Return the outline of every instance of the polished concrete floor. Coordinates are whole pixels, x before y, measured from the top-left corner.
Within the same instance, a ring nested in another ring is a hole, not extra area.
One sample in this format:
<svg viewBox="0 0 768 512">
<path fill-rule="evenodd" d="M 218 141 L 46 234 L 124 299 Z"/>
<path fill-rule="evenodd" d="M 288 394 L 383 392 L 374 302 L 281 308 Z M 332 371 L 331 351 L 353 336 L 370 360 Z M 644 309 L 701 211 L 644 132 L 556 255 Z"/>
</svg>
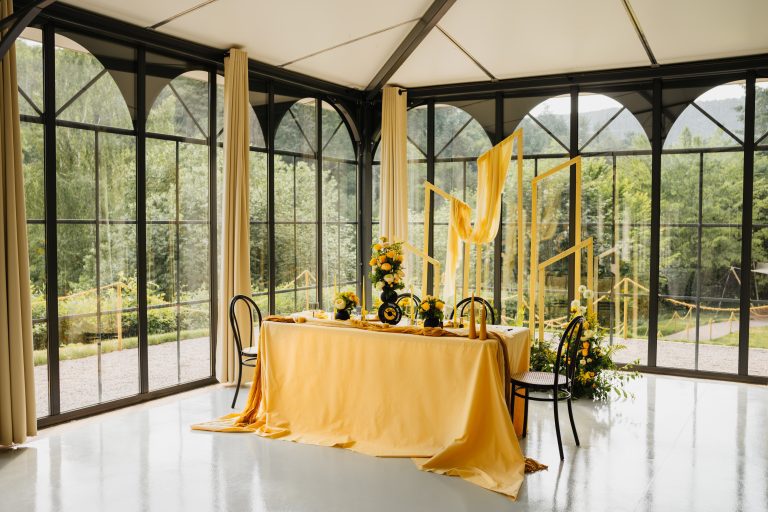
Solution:
<svg viewBox="0 0 768 512">
<path fill-rule="evenodd" d="M 574 410 L 583 445 L 577 449 L 564 422 L 565 462 L 559 462 L 550 405 L 532 404 L 530 434 L 521 446 L 526 454 L 550 465 L 549 470 L 527 476 L 517 503 L 456 478 L 419 472 L 410 460 L 373 458 L 343 450 L 264 439 L 254 435 L 192 432 L 188 425 L 227 413 L 233 389 L 216 386 L 42 431 L 40 436 L 19 449 L 0 451 L 0 511 L 250 511 L 516 511 L 521 510 L 572 511 L 768 511 L 768 391 L 767 387 L 647 375 L 630 386 L 637 399 L 603 404 L 579 401 Z"/>
</svg>

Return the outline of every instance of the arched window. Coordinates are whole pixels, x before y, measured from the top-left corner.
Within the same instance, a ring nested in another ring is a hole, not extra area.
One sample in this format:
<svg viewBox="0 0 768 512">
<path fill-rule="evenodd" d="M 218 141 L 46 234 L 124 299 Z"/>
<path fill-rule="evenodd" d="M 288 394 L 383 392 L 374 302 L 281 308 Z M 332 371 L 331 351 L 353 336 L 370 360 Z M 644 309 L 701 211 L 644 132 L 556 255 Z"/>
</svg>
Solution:
<svg viewBox="0 0 768 512">
<path fill-rule="evenodd" d="M 250 226 L 250 256 L 252 296 L 262 312 L 266 314 L 269 310 L 269 267 L 268 214 L 267 210 L 268 200 L 268 173 L 267 146 L 259 117 L 256 112 L 265 117 L 268 107 L 268 97 L 266 93 L 251 90 L 248 96 L 252 107 L 249 111 L 250 139 L 249 172 Z M 217 74 L 217 190 L 217 228 L 219 254 L 222 254 L 221 246 L 222 236 L 222 203 L 224 196 L 224 170 L 225 164 L 224 147 L 224 77 Z"/>
<path fill-rule="evenodd" d="M 579 151 L 583 156 L 581 196 L 582 238 L 593 237 L 597 266 L 598 315 L 601 325 L 612 328 L 611 339 L 628 347 L 627 353 L 621 355 L 621 360 L 634 360 L 637 356 L 643 364 L 647 361 L 648 312 L 650 276 L 651 149 L 649 140 L 638 119 L 623 105 L 614 99 L 602 94 L 579 94 Z M 582 255 L 582 268 L 586 269 L 587 259 Z"/>
<path fill-rule="evenodd" d="M 535 102 L 536 98 L 517 104 L 513 103 L 514 99 L 505 100 L 505 114 L 521 110 L 518 123 L 505 130 L 509 134 L 519 127 L 524 129 L 523 193 L 526 216 L 523 231 L 526 263 L 529 256 L 531 224 L 531 179 L 569 158 L 570 132 L 570 95 L 564 95 Z M 540 262 L 569 248 L 569 177 L 566 171 L 551 176 L 539 186 L 538 233 Z M 502 216 L 502 295 L 501 322 L 506 323 L 514 322 L 519 309 L 517 302 L 517 263 L 518 259 L 517 242 L 518 231 L 517 220 L 517 166 L 509 167 L 508 177 L 505 185 Z M 566 314 L 568 305 L 567 282 L 568 270 L 567 261 L 563 260 L 548 268 L 545 295 L 546 317 L 556 317 Z M 523 280 L 526 297 L 528 284 L 529 264 L 523 265 Z"/>
<path fill-rule="evenodd" d="M 492 147 L 491 140 L 479 122 L 463 109 L 447 104 L 435 104 L 435 184 L 444 191 L 461 199 L 475 210 L 476 204 L 477 180 L 477 157 Z M 462 299 L 464 265 L 469 265 L 470 280 L 466 289 L 468 294 L 472 291 L 490 301 L 493 295 L 493 243 L 482 247 L 483 283 L 475 283 L 476 253 L 473 246 L 471 259 L 467 262 L 462 259 L 462 265 L 457 272 L 456 279 L 457 301 Z M 444 263 L 446 259 L 446 244 L 448 236 L 448 224 L 450 213 L 450 203 L 441 197 L 435 194 L 433 198 L 434 220 L 434 257 Z M 442 290 L 437 290 L 438 295 L 444 295 Z M 454 298 L 446 296 L 447 301 Z M 423 186 L 419 188 L 423 194 Z"/>
<path fill-rule="evenodd" d="M 757 80 L 755 94 L 755 139 L 756 143 L 754 165 L 753 196 L 752 264 L 752 275 L 754 292 L 750 291 L 751 307 L 764 308 L 768 305 L 768 79 Z M 766 328 L 756 325 L 750 329 L 749 374 L 768 376 L 768 362 L 762 356 L 765 352 L 765 338 Z"/>
<path fill-rule="evenodd" d="M 147 78 L 149 108 L 147 118 L 146 162 L 147 274 L 148 287 L 149 380 L 150 390 L 210 376 L 210 303 L 212 291 L 210 287 L 210 186 L 211 172 L 209 160 L 209 72 L 192 70 L 176 76 L 176 69 L 188 67 L 184 62 L 169 63 L 168 59 L 149 53 L 146 61 L 157 64 L 152 69 L 167 69 L 167 75 L 160 72 Z"/>
<path fill-rule="evenodd" d="M 275 136 L 275 177 L 274 186 L 275 208 L 275 289 L 276 311 L 282 313 L 294 311 L 308 307 L 327 307 L 332 303 L 334 284 L 340 289 L 356 288 L 357 276 L 357 168 L 354 148 L 346 126 L 337 110 L 331 104 L 312 98 L 297 100 L 281 97 L 284 111 Z M 318 300 L 318 283 L 322 283 L 322 301 Z M 322 249 L 319 259 L 318 254 L 318 237 L 322 238 Z"/>
<path fill-rule="evenodd" d="M 735 345 L 734 326 L 738 324 L 740 296 L 743 178 L 743 150 L 745 89 L 743 83 L 732 83 L 713 88 L 700 96 L 683 111 L 669 131 L 663 147 L 661 193 L 659 333 L 658 364 L 663 366 L 736 373 L 739 350 L 724 350 L 719 345 Z"/>
<path fill-rule="evenodd" d="M 58 267 L 59 356 L 62 367 L 60 371 L 60 409 L 66 411 L 138 393 L 138 351 L 123 352 L 120 365 L 93 364 L 73 377 L 64 367 L 75 350 L 84 351 L 100 362 L 126 338 L 136 338 L 138 331 L 135 309 L 137 302 L 136 276 L 137 230 L 135 143 L 132 114 L 122 92 L 135 88 L 135 78 L 132 73 L 119 72 L 105 68 L 100 59 L 107 57 L 133 60 L 134 49 L 74 34 L 57 33 L 55 39 L 56 197 L 56 248 Z"/>
</svg>

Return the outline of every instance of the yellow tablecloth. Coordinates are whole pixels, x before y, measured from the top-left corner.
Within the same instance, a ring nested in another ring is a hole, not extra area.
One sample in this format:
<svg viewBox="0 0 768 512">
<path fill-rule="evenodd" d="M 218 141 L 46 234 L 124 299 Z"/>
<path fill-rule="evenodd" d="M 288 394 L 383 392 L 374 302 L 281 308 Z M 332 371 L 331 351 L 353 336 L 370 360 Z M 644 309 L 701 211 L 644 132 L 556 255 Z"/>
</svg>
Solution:
<svg viewBox="0 0 768 512">
<path fill-rule="evenodd" d="M 459 476 L 478 485 L 515 498 L 523 479 L 525 462 L 505 403 L 503 379 L 500 375 L 497 353 L 499 346 L 496 340 L 471 340 L 459 337 L 431 337 L 408 334 L 385 333 L 338 326 L 329 321 L 312 321 L 300 324 L 265 322 L 261 329 L 259 344 L 260 371 L 252 386 L 246 411 L 192 427 L 199 430 L 254 432 L 262 436 L 312 444 L 342 447 L 370 455 L 414 458 L 418 468 L 438 473 Z M 527 369 L 529 349 L 527 329 L 500 333 L 507 345 L 511 372 Z"/>
</svg>

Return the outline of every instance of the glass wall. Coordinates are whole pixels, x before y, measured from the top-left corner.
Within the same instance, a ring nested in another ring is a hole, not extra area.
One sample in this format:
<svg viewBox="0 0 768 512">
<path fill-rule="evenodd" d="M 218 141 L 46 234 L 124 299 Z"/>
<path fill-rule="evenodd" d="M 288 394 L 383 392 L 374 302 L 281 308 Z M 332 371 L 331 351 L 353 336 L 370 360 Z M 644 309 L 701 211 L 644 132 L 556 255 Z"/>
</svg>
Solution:
<svg viewBox="0 0 768 512">
<path fill-rule="evenodd" d="M 579 151 L 583 156 L 582 179 L 582 239 L 593 237 L 596 262 L 598 314 L 601 325 L 609 327 L 612 341 L 628 347 L 616 355 L 619 360 L 647 362 L 648 314 L 648 296 L 650 281 L 651 144 L 639 121 L 628 108 L 614 99 L 602 94 L 579 94 Z M 628 93 L 618 98 L 631 104 Z M 581 267 L 586 270 L 587 260 L 583 254 Z"/>
<path fill-rule="evenodd" d="M 505 129 L 505 135 L 513 133 L 515 129 L 522 128 L 524 135 L 523 153 L 524 163 L 523 176 L 524 212 L 531 216 L 531 182 L 535 177 L 569 159 L 570 123 L 570 96 L 561 96 L 543 100 L 534 100 L 532 106 L 505 99 L 505 117 L 509 116 L 518 121 Z M 537 199 L 539 206 L 537 214 L 539 261 L 544 261 L 569 247 L 569 170 L 564 170 L 539 182 Z M 517 234 L 517 166 L 515 162 L 518 149 L 515 148 L 504 191 L 502 219 L 502 288 L 501 292 L 502 310 L 501 322 L 509 324 L 523 321 L 518 312 Z M 567 259 L 548 267 L 545 284 L 545 319 L 563 318 L 567 313 L 568 304 L 567 281 L 568 268 Z M 528 299 L 531 220 L 527 218 L 523 219 L 524 231 L 525 262 L 523 274 L 524 296 Z M 517 120 L 516 112 L 521 112 L 522 119 Z M 522 308 L 527 311 L 527 303 Z"/>
<path fill-rule="evenodd" d="M 738 360 L 738 333 L 741 278 L 741 226 L 743 174 L 744 101 L 745 93 L 743 82 L 714 87 L 700 96 L 680 114 L 668 134 L 663 148 L 661 193 L 660 260 L 660 287 L 658 329 L 658 366 L 736 373 Z"/>
<path fill-rule="evenodd" d="M 749 375 L 768 376 L 768 79 L 762 78 L 757 82 L 755 93 L 755 138 L 756 148 L 754 162 L 753 201 L 752 256 L 752 277 L 753 283 L 751 287 L 749 357 Z"/>
<path fill-rule="evenodd" d="M 45 184 L 43 110 L 43 73 L 42 34 L 39 29 L 28 28 L 16 42 L 17 67 L 21 121 L 22 152 L 25 187 L 25 198 L 30 265 L 31 300 L 33 323 L 33 340 L 37 413 L 40 417 L 49 415 L 48 374 L 48 329 L 46 301 Z"/>
<path fill-rule="evenodd" d="M 58 279 L 57 283 L 59 332 L 58 336 L 60 400 L 60 411 L 67 411 L 139 393 L 139 381 L 137 340 L 138 326 L 136 311 L 137 297 L 136 164 L 132 114 L 117 81 L 96 55 L 89 52 L 84 45 L 92 46 L 100 57 L 135 61 L 134 49 L 61 32 L 55 38 L 56 178 L 56 222 Z M 131 90 L 135 75 L 122 73 L 119 78 Z"/>
<path fill-rule="evenodd" d="M 160 72 L 147 77 L 156 89 L 162 85 L 148 112 L 146 149 L 147 255 L 149 366 L 149 386 L 151 390 L 210 376 L 210 353 L 210 222 L 209 119 L 209 92 L 208 73 L 204 71 L 188 71 L 173 78 Z M 161 70 L 188 67 L 184 62 L 170 62 L 163 57 L 148 53 L 147 60 Z"/>
<path fill-rule="evenodd" d="M 348 129 L 339 112 L 329 103 L 313 98 L 298 99 L 279 95 L 274 102 L 280 119 L 275 136 L 275 172 L 274 187 L 275 209 L 274 232 L 275 242 L 275 312 L 288 313 L 303 309 L 330 308 L 334 289 L 356 288 L 358 263 L 357 238 L 357 165 L 355 149 Z"/>
</svg>

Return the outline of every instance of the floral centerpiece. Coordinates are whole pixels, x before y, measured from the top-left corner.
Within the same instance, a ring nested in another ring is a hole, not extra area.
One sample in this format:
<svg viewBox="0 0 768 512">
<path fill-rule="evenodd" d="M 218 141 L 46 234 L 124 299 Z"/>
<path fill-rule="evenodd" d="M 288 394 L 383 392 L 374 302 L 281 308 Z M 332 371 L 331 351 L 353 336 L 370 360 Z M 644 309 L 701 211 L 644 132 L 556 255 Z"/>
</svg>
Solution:
<svg viewBox="0 0 768 512">
<path fill-rule="evenodd" d="M 372 246 L 372 257 L 369 263 L 371 270 L 370 276 L 372 283 L 377 290 L 381 291 L 381 298 L 384 303 L 394 303 L 397 297 L 396 290 L 404 288 L 404 278 L 405 274 L 402 264 L 404 260 L 402 246 L 402 242 L 390 242 L 387 238 L 382 236 Z"/>
<path fill-rule="evenodd" d="M 613 360 L 614 354 L 627 347 L 619 344 L 609 345 L 606 335 L 609 330 L 599 325 L 596 314 L 592 312 L 588 313 L 586 307 L 582 305 L 580 300 L 573 300 L 570 305 L 570 320 L 579 315 L 585 315 L 584 330 L 580 341 L 581 345 L 577 352 L 577 366 L 572 391 L 575 398 L 587 397 L 594 400 L 607 401 L 613 393 L 622 398 L 633 396 L 624 389 L 624 384 L 639 377 L 639 373 L 633 370 L 633 366 L 639 364 L 639 359 L 627 365 L 619 366 Z M 553 372 L 557 347 L 551 341 L 539 340 L 531 347 L 531 370 Z M 583 286 L 578 289 L 585 300 L 592 300 L 595 293 Z M 559 342 L 562 332 L 556 336 L 556 341 Z M 568 324 L 564 323 L 562 327 L 563 331 Z"/>
<path fill-rule="evenodd" d="M 445 304 L 442 300 L 435 296 L 427 295 L 422 300 L 420 308 L 419 315 L 424 321 L 424 327 L 436 327 L 441 326 L 444 316 L 443 312 Z"/>
<path fill-rule="evenodd" d="M 356 294 L 351 291 L 344 291 L 337 294 L 334 299 L 335 318 L 339 320 L 348 320 L 350 317 L 351 310 L 358 306 L 359 300 Z"/>
</svg>

